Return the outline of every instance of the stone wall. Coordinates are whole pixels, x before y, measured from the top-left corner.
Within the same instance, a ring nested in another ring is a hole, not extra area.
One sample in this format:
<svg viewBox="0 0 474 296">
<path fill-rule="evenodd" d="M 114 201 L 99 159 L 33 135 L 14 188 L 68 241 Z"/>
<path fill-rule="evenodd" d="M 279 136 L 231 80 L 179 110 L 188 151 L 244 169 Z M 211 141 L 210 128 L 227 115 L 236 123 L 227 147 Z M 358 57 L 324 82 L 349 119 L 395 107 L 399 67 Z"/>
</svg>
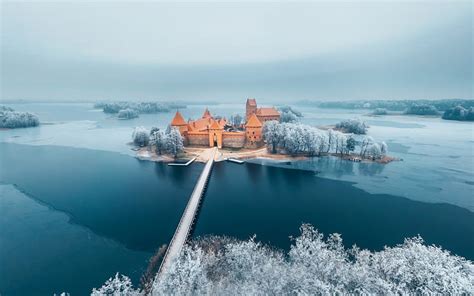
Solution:
<svg viewBox="0 0 474 296">
<path fill-rule="evenodd" d="M 272 121 L 273 120 L 278 121 L 280 120 L 280 116 L 279 115 L 277 116 L 261 116 L 257 115 L 257 117 L 262 124 L 263 124 L 268 121 Z"/>
<path fill-rule="evenodd" d="M 244 147 L 246 139 L 245 134 L 244 132 L 224 132 L 223 135 L 223 147 L 232 148 L 240 148 Z"/>
<path fill-rule="evenodd" d="M 188 145 L 201 146 L 209 146 L 209 134 L 206 132 L 188 132 L 187 135 L 187 139 Z"/>
</svg>

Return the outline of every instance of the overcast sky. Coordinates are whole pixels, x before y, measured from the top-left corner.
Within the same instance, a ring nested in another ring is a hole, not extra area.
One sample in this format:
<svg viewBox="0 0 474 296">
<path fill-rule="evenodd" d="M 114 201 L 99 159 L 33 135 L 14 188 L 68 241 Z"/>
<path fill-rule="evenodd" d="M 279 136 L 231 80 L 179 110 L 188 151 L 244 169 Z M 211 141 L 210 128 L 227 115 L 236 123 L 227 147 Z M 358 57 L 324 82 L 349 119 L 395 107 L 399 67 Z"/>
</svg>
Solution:
<svg viewBox="0 0 474 296">
<path fill-rule="evenodd" d="M 230 101 L 251 96 L 278 101 L 306 99 L 355 99 L 438 98 L 473 97 L 473 5 L 471 1 L 424 1 L 342 2 L 336 1 L 304 3 L 262 2 L 258 3 L 240 2 L 175 3 L 98 1 L 90 2 L 5 2 L 1 3 L 1 55 L 1 99 L 71 100 L 86 99 L 202 99 Z"/>
</svg>

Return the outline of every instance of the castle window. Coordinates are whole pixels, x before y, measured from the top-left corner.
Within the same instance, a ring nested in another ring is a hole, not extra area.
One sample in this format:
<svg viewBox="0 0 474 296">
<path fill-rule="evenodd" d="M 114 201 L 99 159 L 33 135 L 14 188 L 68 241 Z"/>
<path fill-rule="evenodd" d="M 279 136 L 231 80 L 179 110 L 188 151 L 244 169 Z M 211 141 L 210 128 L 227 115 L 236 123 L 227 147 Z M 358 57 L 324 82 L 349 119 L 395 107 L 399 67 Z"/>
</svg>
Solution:
<svg viewBox="0 0 474 296">
<path fill-rule="evenodd" d="M 254 134 L 255 134 L 255 131 L 251 132 Z"/>
</svg>

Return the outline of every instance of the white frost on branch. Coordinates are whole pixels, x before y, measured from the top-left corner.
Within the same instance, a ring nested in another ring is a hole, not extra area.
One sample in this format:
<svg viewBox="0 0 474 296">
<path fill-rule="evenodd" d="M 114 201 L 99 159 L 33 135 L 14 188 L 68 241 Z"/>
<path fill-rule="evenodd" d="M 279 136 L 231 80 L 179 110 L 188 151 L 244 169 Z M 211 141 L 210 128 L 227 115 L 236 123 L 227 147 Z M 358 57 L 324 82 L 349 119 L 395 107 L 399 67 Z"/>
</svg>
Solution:
<svg viewBox="0 0 474 296">
<path fill-rule="evenodd" d="M 144 147 L 148 145 L 150 140 L 148 131 L 145 127 L 141 126 L 135 128 L 132 134 L 132 138 L 135 145 L 142 147 Z"/>
<path fill-rule="evenodd" d="M 344 248 L 340 234 L 333 234 L 326 238 L 310 225 L 304 224 L 301 228 L 301 235 L 297 237 L 287 254 L 264 245 L 252 239 L 244 241 L 215 237 L 195 242 L 185 247 L 180 256 L 167 271 L 153 282 L 151 295 L 277 295 L 300 294 L 304 295 L 335 294 L 381 294 L 385 295 L 406 294 L 474 294 L 474 264 L 470 261 L 452 254 L 438 246 L 426 245 L 420 237 L 405 239 L 404 243 L 393 247 L 386 247 L 380 251 L 361 250 L 355 246 L 349 249 Z M 117 276 L 110 280 L 92 295 L 141 295 L 132 288 L 127 278 L 123 279 Z M 114 294 L 114 290 L 121 293 Z"/>
<path fill-rule="evenodd" d="M 131 280 L 126 276 L 116 273 L 115 277 L 108 279 L 103 286 L 98 289 L 94 288 L 91 294 L 93 296 L 100 296 L 104 295 L 111 296 L 136 296 L 143 295 L 140 290 L 134 289 Z"/>
<path fill-rule="evenodd" d="M 0 128 L 21 128 L 38 126 L 40 122 L 38 116 L 34 114 L 27 112 L 19 112 L 15 111 L 11 108 L 3 106 L 0 106 Z"/>
<path fill-rule="evenodd" d="M 331 129 L 327 130 L 323 130 L 310 126 L 299 123 L 279 123 L 276 121 L 269 121 L 264 124 L 263 131 L 263 135 L 267 145 L 268 150 L 272 153 L 282 152 L 293 155 L 302 154 L 306 154 L 311 156 L 318 155 L 322 153 L 334 153 L 342 155 L 347 155 L 359 147 L 359 154 L 363 157 L 370 157 L 378 159 L 386 155 L 387 151 L 387 146 L 384 142 L 380 143 L 376 143 L 371 136 L 359 136 L 360 140 L 357 142 L 351 134 L 347 134 Z"/>
</svg>

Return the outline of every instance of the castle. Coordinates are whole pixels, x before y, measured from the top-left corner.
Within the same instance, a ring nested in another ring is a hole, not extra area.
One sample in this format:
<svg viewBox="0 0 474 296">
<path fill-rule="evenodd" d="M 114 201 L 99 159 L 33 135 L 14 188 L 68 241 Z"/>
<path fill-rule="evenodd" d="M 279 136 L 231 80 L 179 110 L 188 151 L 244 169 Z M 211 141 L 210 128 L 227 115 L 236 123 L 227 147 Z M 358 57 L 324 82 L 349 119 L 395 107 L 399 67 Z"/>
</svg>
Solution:
<svg viewBox="0 0 474 296">
<path fill-rule="evenodd" d="M 178 128 L 184 140 L 185 145 L 215 147 L 221 148 L 225 147 L 230 148 L 257 148 L 263 145 L 262 134 L 263 125 L 266 121 L 273 120 L 279 121 L 280 117 L 280 113 L 273 107 L 269 108 L 258 108 L 255 99 L 247 99 L 246 106 L 246 113 L 245 124 L 238 126 L 234 126 L 224 118 L 214 118 L 207 108 L 201 118 L 196 120 L 190 120 L 186 122 L 180 112 L 177 111 L 171 123 L 172 127 Z"/>
</svg>

